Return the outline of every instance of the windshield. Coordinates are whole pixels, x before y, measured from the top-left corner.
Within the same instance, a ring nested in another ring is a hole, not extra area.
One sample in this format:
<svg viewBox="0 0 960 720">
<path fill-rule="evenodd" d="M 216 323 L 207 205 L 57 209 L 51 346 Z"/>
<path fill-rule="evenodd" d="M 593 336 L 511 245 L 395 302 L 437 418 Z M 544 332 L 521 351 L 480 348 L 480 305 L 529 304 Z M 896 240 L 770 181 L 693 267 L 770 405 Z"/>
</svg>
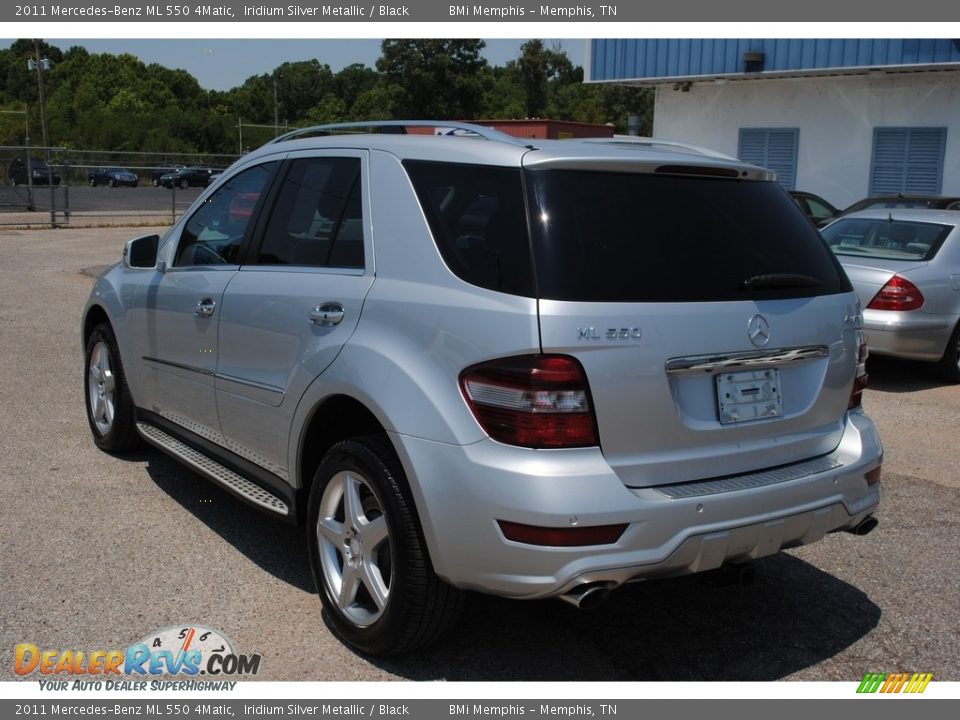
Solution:
<svg viewBox="0 0 960 720">
<path fill-rule="evenodd" d="M 568 170 L 532 170 L 528 172 L 528 202 L 540 297 L 558 300 L 613 302 L 698 302 L 811 297 L 849 291 L 849 283 L 816 231 L 792 200 L 776 183 L 643 173 L 626 173 Z"/>
<path fill-rule="evenodd" d="M 847 218 L 837 221 L 823 230 L 822 235 L 836 255 L 919 262 L 933 259 L 952 227 L 935 223 L 888 219 Z"/>
</svg>

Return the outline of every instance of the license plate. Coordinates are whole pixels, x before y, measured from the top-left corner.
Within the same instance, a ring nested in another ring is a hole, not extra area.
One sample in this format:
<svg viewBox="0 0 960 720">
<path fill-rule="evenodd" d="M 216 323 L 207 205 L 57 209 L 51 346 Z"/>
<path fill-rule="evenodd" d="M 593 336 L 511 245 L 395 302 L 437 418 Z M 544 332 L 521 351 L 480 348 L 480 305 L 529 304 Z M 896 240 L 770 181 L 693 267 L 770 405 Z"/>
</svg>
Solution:
<svg viewBox="0 0 960 720">
<path fill-rule="evenodd" d="M 775 367 L 770 369 L 725 373 L 716 376 L 716 382 L 720 424 L 727 424 L 780 417 L 783 415 L 783 409 L 779 371 Z"/>
</svg>

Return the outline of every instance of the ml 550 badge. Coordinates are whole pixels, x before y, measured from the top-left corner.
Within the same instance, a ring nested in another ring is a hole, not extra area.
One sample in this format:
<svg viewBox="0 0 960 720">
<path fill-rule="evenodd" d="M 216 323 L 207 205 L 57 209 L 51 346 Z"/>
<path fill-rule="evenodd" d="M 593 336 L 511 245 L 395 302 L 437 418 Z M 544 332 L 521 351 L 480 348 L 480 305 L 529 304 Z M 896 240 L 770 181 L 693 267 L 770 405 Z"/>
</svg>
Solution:
<svg viewBox="0 0 960 720">
<path fill-rule="evenodd" d="M 257 675 L 261 658 L 260 654 L 245 655 L 236 653 L 230 640 L 217 630 L 199 625 L 188 625 L 163 629 L 148 635 L 125 650 L 96 650 L 92 651 L 41 649 L 36 644 L 22 643 L 15 646 L 14 671 L 19 677 L 38 672 L 43 676 L 58 675 L 125 675 L 130 676 L 189 675 Z"/>
<path fill-rule="evenodd" d="M 607 328 L 605 329 L 592 327 L 581 327 L 577 329 L 578 339 L 583 340 L 637 340 L 641 339 L 642 333 L 641 328 L 637 327 L 615 328 Z"/>
</svg>

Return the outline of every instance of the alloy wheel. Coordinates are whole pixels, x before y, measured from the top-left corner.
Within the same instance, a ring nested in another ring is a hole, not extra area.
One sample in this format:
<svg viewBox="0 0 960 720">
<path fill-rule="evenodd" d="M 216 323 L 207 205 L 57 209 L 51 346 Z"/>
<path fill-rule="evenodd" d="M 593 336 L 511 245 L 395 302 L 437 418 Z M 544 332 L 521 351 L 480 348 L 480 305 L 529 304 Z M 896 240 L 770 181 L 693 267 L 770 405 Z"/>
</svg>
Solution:
<svg viewBox="0 0 960 720">
<path fill-rule="evenodd" d="M 382 507 L 368 480 L 355 471 L 341 471 L 333 477 L 324 489 L 316 526 L 316 538 L 324 583 L 331 598 L 345 617 L 356 626 L 365 627 L 377 621 L 386 609 L 389 598 L 391 582 L 391 554 L 389 528 Z"/>
</svg>

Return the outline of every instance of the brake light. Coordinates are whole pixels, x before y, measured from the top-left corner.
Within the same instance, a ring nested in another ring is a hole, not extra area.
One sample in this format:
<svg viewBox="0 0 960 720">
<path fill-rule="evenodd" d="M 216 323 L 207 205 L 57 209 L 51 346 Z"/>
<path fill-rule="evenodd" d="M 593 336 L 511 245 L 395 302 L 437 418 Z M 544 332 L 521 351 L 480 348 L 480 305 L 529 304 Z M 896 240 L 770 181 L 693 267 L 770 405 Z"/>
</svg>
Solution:
<svg viewBox="0 0 960 720">
<path fill-rule="evenodd" d="M 868 375 L 866 371 L 866 364 L 869 354 L 868 348 L 863 331 L 857 331 L 858 353 L 856 373 L 848 405 L 848 409 L 852 409 L 860 407 L 862 403 L 862 395 L 868 384 Z"/>
<path fill-rule="evenodd" d="M 598 445 L 595 418 L 590 403 L 587 382 L 582 366 L 573 357 L 558 355 L 527 355 L 500 359 L 472 366 L 461 372 L 460 383 L 463 394 L 475 418 L 491 438 L 508 444 L 533 448 L 568 448 Z"/>
<path fill-rule="evenodd" d="M 871 301 L 867 307 L 872 310 L 908 311 L 919 309 L 924 304 L 924 298 L 918 287 L 905 278 L 899 275 L 894 275 L 881 289 Z"/>
</svg>

